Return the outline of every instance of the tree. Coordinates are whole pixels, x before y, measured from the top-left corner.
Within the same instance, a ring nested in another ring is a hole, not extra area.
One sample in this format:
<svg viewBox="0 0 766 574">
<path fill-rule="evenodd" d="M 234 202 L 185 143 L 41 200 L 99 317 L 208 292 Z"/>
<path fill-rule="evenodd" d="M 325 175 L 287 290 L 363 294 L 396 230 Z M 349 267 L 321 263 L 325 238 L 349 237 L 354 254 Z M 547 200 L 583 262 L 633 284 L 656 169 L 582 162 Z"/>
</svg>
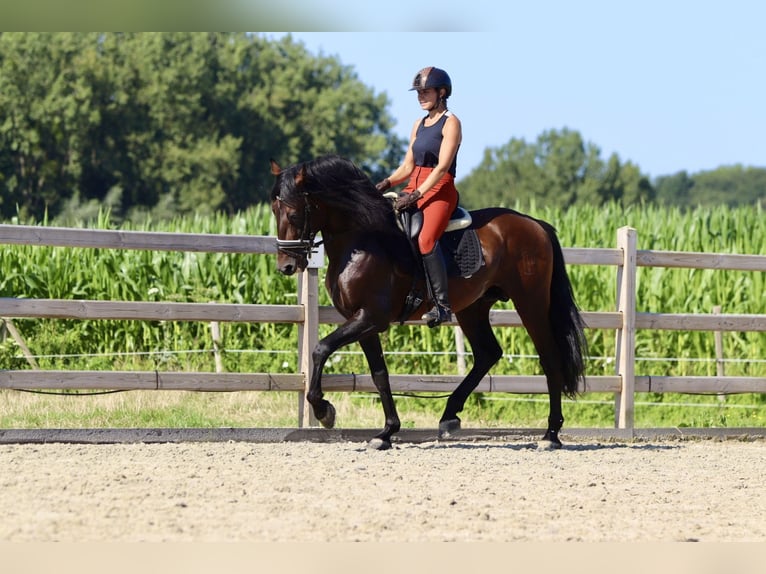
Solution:
<svg viewBox="0 0 766 574">
<path fill-rule="evenodd" d="M 736 166 L 723 166 L 714 170 L 704 171 L 689 175 L 685 170 L 670 176 L 659 177 L 656 182 L 657 196 L 660 201 L 670 205 L 689 206 L 721 204 L 730 206 L 759 203 L 766 207 L 766 169 L 755 167 Z"/>
<path fill-rule="evenodd" d="M 162 217 L 188 213 L 235 212 L 267 199 L 273 180 L 268 167 L 272 156 L 286 165 L 332 151 L 347 156 L 377 178 L 389 173 L 402 157 L 406 143 L 391 133 L 393 121 L 387 111 L 388 99 L 364 86 L 350 67 L 343 66 L 334 58 L 314 57 L 289 36 L 275 42 L 256 35 L 219 33 L 30 34 L 0 33 L 0 218 L 16 216 L 35 218 L 66 212 L 70 218 L 80 209 L 109 200 L 115 219 L 139 217 L 147 212 Z"/>
<path fill-rule="evenodd" d="M 55 212 L 66 195 L 78 191 L 77 183 L 82 174 L 82 160 L 87 149 L 87 127 L 98 113 L 91 104 L 95 86 L 78 73 L 81 62 L 90 57 L 86 45 L 95 46 L 96 36 L 92 34 L 23 34 L 5 33 L 0 36 L 0 183 L 0 212 L 5 217 L 16 215 L 17 205 L 21 215 L 40 216 L 47 208 Z"/>
<path fill-rule="evenodd" d="M 732 206 L 739 204 L 752 204 L 756 202 L 766 205 L 766 169 L 739 165 L 723 166 L 711 171 L 705 171 L 693 175 L 694 186 L 689 199 L 695 204 L 722 204 Z"/>
<path fill-rule="evenodd" d="M 690 200 L 691 191 L 694 186 L 694 180 L 690 177 L 686 171 L 680 171 L 675 174 L 666 176 L 658 177 L 655 184 L 657 192 L 657 198 L 661 203 L 671 205 L 685 205 L 689 204 Z"/>
<path fill-rule="evenodd" d="M 651 201 L 654 196 L 654 189 L 649 180 L 637 167 L 629 162 L 622 164 L 615 153 L 605 163 L 600 156 L 600 149 L 592 143 L 586 143 L 578 132 L 565 129 L 544 131 L 532 145 L 515 138 L 496 149 L 487 149 L 479 168 L 458 182 L 462 200 L 467 206 L 508 205 L 515 202 L 528 206 L 533 201 L 539 204 L 569 206 L 579 202 L 598 204 L 613 201 L 629 204 Z"/>
</svg>

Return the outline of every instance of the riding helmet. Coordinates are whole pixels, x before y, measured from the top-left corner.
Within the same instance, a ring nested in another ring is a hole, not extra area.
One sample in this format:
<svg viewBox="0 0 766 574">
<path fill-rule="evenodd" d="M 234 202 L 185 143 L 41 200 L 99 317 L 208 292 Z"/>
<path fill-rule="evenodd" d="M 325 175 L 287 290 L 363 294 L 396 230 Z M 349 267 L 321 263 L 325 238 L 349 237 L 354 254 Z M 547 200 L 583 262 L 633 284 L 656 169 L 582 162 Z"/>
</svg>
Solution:
<svg viewBox="0 0 766 574">
<path fill-rule="evenodd" d="M 414 77 L 410 91 L 415 90 L 420 90 L 430 88 L 446 88 L 446 97 L 450 97 L 452 90 L 452 85 L 451 80 L 447 72 L 439 68 L 433 67 L 427 67 L 420 70 Z"/>
</svg>

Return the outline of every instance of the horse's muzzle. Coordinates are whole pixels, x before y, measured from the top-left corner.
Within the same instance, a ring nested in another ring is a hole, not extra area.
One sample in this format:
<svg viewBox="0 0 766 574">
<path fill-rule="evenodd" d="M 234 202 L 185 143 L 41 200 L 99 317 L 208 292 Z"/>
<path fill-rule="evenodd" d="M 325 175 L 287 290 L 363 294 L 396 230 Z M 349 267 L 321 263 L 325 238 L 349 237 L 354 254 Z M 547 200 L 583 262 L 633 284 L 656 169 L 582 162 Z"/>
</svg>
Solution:
<svg viewBox="0 0 766 574">
<path fill-rule="evenodd" d="M 312 251 L 314 245 L 312 241 L 299 239 L 297 240 L 284 240 L 276 239 L 278 253 L 287 257 L 288 261 L 284 263 L 279 262 L 284 257 L 278 257 L 278 270 L 285 275 L 291 275 L 298 271 L 304 270 L 308 264 L 308 259 Z"/>
<path fill-rule="evenodd" d="M 296 273 L 299 269 L 298 265 L 293 263 L 287 263 L 278 267 L 279 272 L 286 276 L 290 276 Z"/>
</svg>

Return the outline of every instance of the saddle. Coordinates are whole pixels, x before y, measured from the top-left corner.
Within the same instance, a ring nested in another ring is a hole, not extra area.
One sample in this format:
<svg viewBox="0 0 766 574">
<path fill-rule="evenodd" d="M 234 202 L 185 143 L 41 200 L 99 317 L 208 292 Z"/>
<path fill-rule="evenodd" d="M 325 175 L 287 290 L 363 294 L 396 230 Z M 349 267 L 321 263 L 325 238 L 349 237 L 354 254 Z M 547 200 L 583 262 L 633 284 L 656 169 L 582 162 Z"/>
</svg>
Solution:
<svg viewBox="0 0 766 574">
<path fill-rule="evenodd" d="M 484 263 L 481 247 L 476 230 L 471 227 L 472 218 L 469 212 L 462 207 L 458 206 L 451 216 L 446 229 L 439 241 L 444 258 L 448 276 L 468 278 L 478 271 Z M 424 296 L 417 288 L 418 279 L 424 276 L 422 258 L 418 246 L 418 237 L 423 225 L 423 212 L 416 209 L 410 209 L 399 214 L 399 225 L 408 238 L 415 261 L 419 262 L 413 274 L 413 284 L 409 293 L 406 298 L 404 308 L 398 320 L 401 325 L 424 302 Z"/>
<path fill-rule="evenodd" d="M 448 276 L 469 278 L 483 265 L 483 258 L 480 243 L 475 229 L 471 228 L 472 218 L 469 212 L 459 205 L 451 216 L 445 231 L 439 241 L 445 260 Z M 416 260 L 421 261 L 417 240 L 423 224 L 423 211 L 412 209 L 399 214 L 400 223 L 410 242 Z"/>
</svg>

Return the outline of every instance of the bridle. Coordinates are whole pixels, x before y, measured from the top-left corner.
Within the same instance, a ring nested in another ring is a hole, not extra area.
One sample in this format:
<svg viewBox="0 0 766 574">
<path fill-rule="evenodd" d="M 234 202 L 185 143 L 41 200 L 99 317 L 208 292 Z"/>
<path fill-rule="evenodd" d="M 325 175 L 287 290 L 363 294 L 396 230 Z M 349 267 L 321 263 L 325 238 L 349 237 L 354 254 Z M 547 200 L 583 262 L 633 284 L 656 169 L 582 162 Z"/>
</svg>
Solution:
<svg viewBox="0 0 766 574">
<path fill-rule="evenodd" d="M 321 245 L 322 241 L 315 241 L 316 231 L 311 231 L 310 219 L 311 205 L 308 199 L 308 194 L 304 193 L 303 218 L 303 229 L 302 227 L 300 238 L 291 240 L 276 239 L 277 250 L 293 258 L 307 260 L 314 253 L 317 246 Z M 276 196 L 276 199 L 279 203 L 297 211 L 298 207 L 288 202 L 280 196 Z"/>
</svg>

